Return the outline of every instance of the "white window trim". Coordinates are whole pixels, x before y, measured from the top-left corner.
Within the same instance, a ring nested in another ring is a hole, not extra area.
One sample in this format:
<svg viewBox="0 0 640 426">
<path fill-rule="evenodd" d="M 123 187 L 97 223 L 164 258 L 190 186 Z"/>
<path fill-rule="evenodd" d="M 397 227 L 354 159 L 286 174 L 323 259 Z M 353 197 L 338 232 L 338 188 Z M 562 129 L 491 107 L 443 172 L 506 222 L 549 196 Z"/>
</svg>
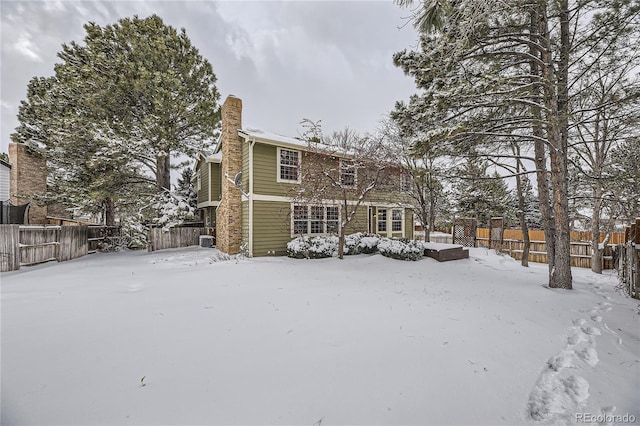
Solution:
<svg viewBox="0 0 640 426">
<path fill-rule="evenodd" d="M 302 156 L 301 151 L 289 148 L 277 147 L 277 156 L 276 181 L 279 183 L 295 183 L 299 184 L 301 182 L 300 178 L 301 178 L 301 167 Z M 298 155 L 298 172 L 296 180 L 282 179 L 281 176 L 281 151 L 284 150 L 292 152 L 296 152 Z"/>
<path fill-rule="evenodd" d="M 338 219 L 337 217 L 338 227 L 339 227 L 342 219 L 341 214 L 341 206 L 337 205 L 327 205 L 317 204 L 307 205 L 295 203 L 291 203 L 290 226 L 290 234 L 292 238 L 302 235 L 303 236 L 321 236 L 334 235 L 334 233 L 326 232 L 327 220 L 327 214 L 326 207 L 338 207 Z M 307 211 L 307 233 L 301 234 L 294 232 L 295 226 L 294 207 L 297 205 L 306 207 Z M 311 207 L 324 207 L 323 227 L 325 232 L 319 233 L 311 233 L 311 224 L 312 220 L 311 215 Z"/>
<path fill-rule="evenodd" d="M 375 223 L 375 232 L 380 235 L 391 237 L 394 233 L 396 234 L 400 233 L 405 237 L 405 217 L 406 209 L 402 208 L 392 207 L 381 207 L 377 208 L 374 219 Z M 393 210 L 400 211 L 401 223 L 401 231 L 393 231 Z M 386 214 L 385 222 L 386 226 L 386 230 L 379 230 L 379 215 L 381 210 L 385 210 Z"/>
<path fill-rule="evenodd" d="M 201 170 L 200 167 L 197 171 L 196 176 L 196 191 L 200 191 L 202 188 L 202 184 L 201 179 L 202 181 L 201 174 Z"/>
<path fill-rule="evenodd" d="M 339 165 L 340 179 L 339 177 L 340 184 L 347 188 L 355 188 L 357 185 L 358 177 L 357 168 L 352 160 L 348 160 L 341 158 L 340 157 Z M 351 163 L 354 173 L 354 184 L 352 185 L 348 185 L 344 184 L 342 180 L 343 174 L 343 169 L 344 171 L 347 167 L 343 166 L 343 164 L 348 164 L 346 163 Z"/>
</svg>

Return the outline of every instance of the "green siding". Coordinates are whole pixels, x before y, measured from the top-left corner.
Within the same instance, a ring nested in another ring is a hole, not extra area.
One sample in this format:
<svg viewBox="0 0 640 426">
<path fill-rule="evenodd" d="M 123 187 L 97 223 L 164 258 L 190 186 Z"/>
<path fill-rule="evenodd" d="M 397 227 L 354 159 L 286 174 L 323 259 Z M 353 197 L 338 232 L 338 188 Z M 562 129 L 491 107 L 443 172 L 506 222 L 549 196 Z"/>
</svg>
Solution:
<svg viewBox="0 0 640 426">
<path fill-rule="evenodd" d="M 249 214 L 248 201 L 241 202 L 242 228 L 242 244 L 247 244 L 247 251 L 248 249 L 249 234 L 248 229 L 249 219 Z"/>
<path fill-rule="evenodd" d="M 291 227 L 290 220 L 291 204 L 282 202 L 273 202 L 253 201 L 253 256 L 282 255 L 286 255 L 286 244 L 292 240 L 291 235 Z"/>
<path fill-rule="evenodd" d="M 221 169 L 219 163 L 209 163 L 211 168 L 211 173 L 210 177 L 208 181 L 211 186 L 211 201 L 219 201 L 221 198 Z"/>
<path fill-rule="evenodd" d="M 414 214 L 412 210 L 410 209 L 405 209 L 405 237 L 410 239 L 414 239 L 414 227 L 415 229 L 414 220 Z"/>
<path fill-rule="evenodd" d="M 253 201 L 253 256 L 286 255 L 286 244 L 293 239 L 291 235 L 291 203 L 280 202 Z M 347 226 L 346 233 L 367 232 L 368 228 L 368 206 L 360 206 L 356 213 L 356 218 Z M 243 241 L 248 241 L 248 202 L 243 202 L 242 206 L 243 226 Z M 405 235 L 408 239 L 413 237 L 412 226 L 413 214 L 406 208 L 405 225 Z M 402 237 L 402 233 L 394 233 L 393 237 Z"/>
<path fill-rule="evenodd" d="M 261 201 L 253 200 L 253 222 L 252 226 L 253 238 L 253 256 L 286 255 L 286 245 L 291 239 L 291 203 L 283 201 Z M 258 195 L 282 197 L 291 197 L 299 185 L 277 182 L 278 172 L 278 150 L 277 146 L 256 142 L 253 148 L 253 195 Z M 367 200 L 368 204 L 385 204 L 408 201 L 405 195 L 395 191 L 377 191 L 370 194 Z M 363 232 L 368 232 L 368 205 L 360 205 L 356 213 L 356 217 L 346 229 L 346 233 Z M 245 191 L 249 191 L 249 151 L 251 147 L 251 141 L 246 141 L 242 148 L 242 158 L 243 186 Z M 413 238 L 413 214 L 409 209 L 405 209 L 405 233 L 393 233 L 394 236 Z M 242 205 L 242 212 L 243 224 L 242 231 L 243 241 L 248 241 L 249 234 L 248 223 L 248 202 L 244 201 Z M 390 211 L 393 207 L 386 207 Z"/>
<path fill-rule="evenodd" d="M 250 143 L 244 143 L 242 146 L 242 178 L 243 190 L 248 193 L 249 190 L 249 155 Z"/>
<path fill-rule="evenodd" d="M 277 147 L 271 145 L 256 143 L 254 146 L 253 156 L 254 174 L 254 193 L 263 195 L 282 196 L 291 196 L 293 191 L 299 186 L 295 184 L 281 183 L 277 183 L 277 163 L 278 165 Z"/>
<path fill-rule="evenodd" d="M 200 180 L 201 184 L 201 188 L 197 192 L 197 199 L 198 203 L 206 202 L 208 201 L 209 175 L 208 164 L 202 160 L 198 166 L 196 173 L 200 172 L 201 179 Z M 195 183 L 197 186 L 197 177 Z"/>
<path fill-rule="evenodd" d="M 368 206 L 364 205 L 360 205 L 357 210 L 355 217 L 350 224 L 346 226 L 345 233 L 348 234 L 359 232 L 368 232 Z"/>
<path fill-rule="evenodd" d="M 254 146 L 253 151 L 253 164 L 254 194 L 277 196 L 292 196 L 294 191 L 300 186 L 296 184 L 284 183 L 277 182 L 278 174 L 278 147 L 257 142 Z M 385 203 L 408 202 L 410 198 L 396 190 L 391 191 L 385 188 L 385 190 L 373 190 L 366 200 L 375 203 Z M 244 181 L 248 176 L 248 150 L 251 142 L 249 141 L 243 145 L 243 183 L 248 186 L 248 181 Z M 337 159 L 333 158 L 327 158 L 327 160 L 335 163 L 336 169 L 338 166 Z M 393 175 L 392 180 L 399 182 L 399 176 Z"/>
</svg>

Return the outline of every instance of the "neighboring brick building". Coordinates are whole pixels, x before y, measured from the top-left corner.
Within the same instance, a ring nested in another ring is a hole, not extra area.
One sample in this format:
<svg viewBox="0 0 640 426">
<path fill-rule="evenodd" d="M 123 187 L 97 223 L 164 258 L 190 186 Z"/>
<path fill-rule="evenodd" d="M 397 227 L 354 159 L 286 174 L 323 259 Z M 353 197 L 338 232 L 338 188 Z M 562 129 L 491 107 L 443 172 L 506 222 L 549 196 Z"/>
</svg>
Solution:
<svg viewBox="0 0 640 426">
<path fill-rule="evenodd" d="M 42 202 L 37 200 L 37 196 L 45 196 L 47 188 L 46 180 L 47 176 L 46 158 L 44 152 L 30 148 L 23 144 L 17 143 L 9 143 L 9 157 L 11 165 L 10 178 L 10 200 L 13 205 L 23 205 L 31 202 L 25 222 L 31 224 L 45 224 L 47 221 L 47 206 Z"/>
</svg>

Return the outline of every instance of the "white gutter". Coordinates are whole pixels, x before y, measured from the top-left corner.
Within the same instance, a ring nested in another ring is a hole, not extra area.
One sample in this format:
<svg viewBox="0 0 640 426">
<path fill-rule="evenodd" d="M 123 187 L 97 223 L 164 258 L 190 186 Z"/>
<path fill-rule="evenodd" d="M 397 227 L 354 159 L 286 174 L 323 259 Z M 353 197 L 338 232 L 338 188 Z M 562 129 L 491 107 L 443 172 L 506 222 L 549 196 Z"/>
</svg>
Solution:
<svg viewBox="0 0 640 426">
<path fill-rule="evenodd" d="M 249 175 L 248 204 L 249 208 L 248 215 L 248 236 L 249 240 L 248 243 L 248 247 L 249 257 L 253 257 L 253 191 L 253 185 L 254 181 L 253 176 L 253 149 L 256 142 L 255 137 L 251 141 L 249 148 Z"/>
</svg>

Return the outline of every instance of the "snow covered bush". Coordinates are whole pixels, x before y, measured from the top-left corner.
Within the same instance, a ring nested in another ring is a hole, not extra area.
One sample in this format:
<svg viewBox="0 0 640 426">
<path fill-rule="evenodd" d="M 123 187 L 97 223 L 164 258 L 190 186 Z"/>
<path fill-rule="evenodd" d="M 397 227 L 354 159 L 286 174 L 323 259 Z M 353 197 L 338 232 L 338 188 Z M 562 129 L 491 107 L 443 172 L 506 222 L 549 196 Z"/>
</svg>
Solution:
<svg viewBox="0 0 640 426">
<path fill-rule="evenodd" d="M 367 254 L 376 253 L 378 249 L 379 242 L 381 241 L 382 237 L 376 234 L 364 234 L 359 243 L 359 249 L 361 253 Z"/>
<path fill-rule="evenodd" d="M 411 260 L 413 261 L 418 260 L 423 256 L 424 250 L 422 243 L 413 240 L 403 239 L 396 239 L 382 238 L 377 245 L 379 252 L 384 256 L 401 260 Z"/>
<path fill-rule="evenodd" d="M 289 257 L 300 259 L 308 258 L 309 259 L 315 259 L 332 257 L 337 254 L 338 242 L 338 237 L 334 236 L 318 236 L 314 237 L 298 237 L 287 244 L 287 253 Z"/>
<path fill-rule="evenodd" d="M 376 234 L 371 234 L 359 232 L 345 236 L 345 240 L 344 251 L 345 255 L 353 255 L 363 253 L 368 254 L 377 252 L 377 244 L 381 237 Z"/>
<path fill-rule="evenodd" d="M 360 253 L 360 249 L 359 244 L 365 233 L 358 232 L 358 233 L 351 234 L 345 236 L 344 251 L 344 255 L 354 255 Z"/>
<path fill-rule="evenodd" d="M 156 217 L 153 218 L 153 223 L 165 229 L 180 225 L 186 220 L 194 219 L 194 211 L 193 207 L 189 205 L 189 201 L 176 192 L 169 191 L 165 189 L 162 193 L 158 194 L 151 206 L 156 212 Z"/>
<path fill-rule="evenodd" d="M 309 237 L 299 237 L 287 243 L 287 255 L 292 258 L 301 259 L 308 258 L 308 249 L 310 245 Z"/>
<path fill-rule="evenodd" d="M 325 258 L 335 256 L 337 255 L 338 245 L 338 236 L 328 236 L 324 237 L 311 237 L 311 245 L 309 248 L 309 258 Z"/>
</svg>

